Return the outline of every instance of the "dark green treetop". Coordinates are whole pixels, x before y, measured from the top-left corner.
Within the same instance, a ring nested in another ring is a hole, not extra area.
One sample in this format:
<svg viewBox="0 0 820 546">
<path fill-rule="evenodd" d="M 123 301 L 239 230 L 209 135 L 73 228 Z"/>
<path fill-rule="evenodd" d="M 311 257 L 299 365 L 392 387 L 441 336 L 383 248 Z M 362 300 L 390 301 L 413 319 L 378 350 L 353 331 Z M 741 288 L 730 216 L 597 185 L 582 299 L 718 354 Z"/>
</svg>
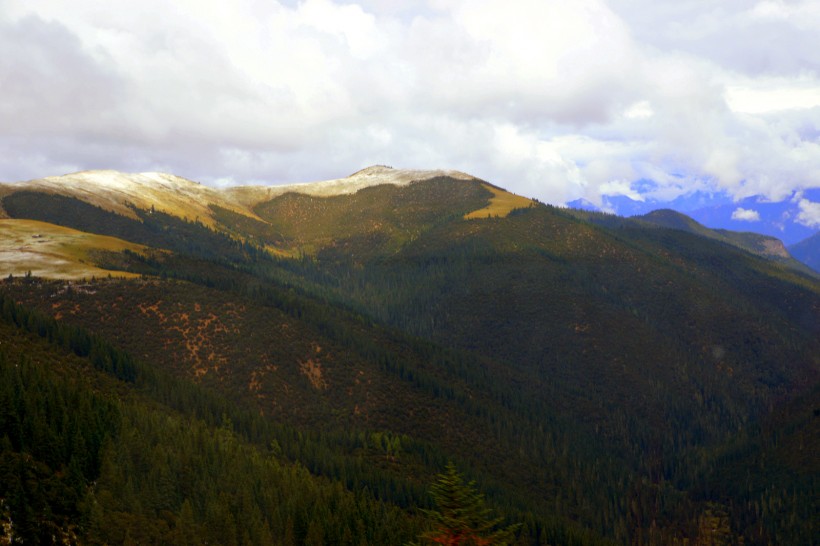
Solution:
<svg viewBox="0 0 820 546">
<path fill-rule="evenodd" d="M 503 546 L 509 544 L 514 538 L 514 534 L 520 525 L 499 527 L 504 518 L 493 518 L 491 509 L 486 507 L 483 494 L 478 492 L 473 481 L 465 484 L 463 478 L 453 463 L 449 461 L 443 473 L 439 474 L 436 481 L 431 487 L 430 492 L 436 505 L 435 509 L 424 511 L 432 523 L 432 528 L 420 535 L 421 544 L 437 544 L 449 546 Z"/>
</svg>

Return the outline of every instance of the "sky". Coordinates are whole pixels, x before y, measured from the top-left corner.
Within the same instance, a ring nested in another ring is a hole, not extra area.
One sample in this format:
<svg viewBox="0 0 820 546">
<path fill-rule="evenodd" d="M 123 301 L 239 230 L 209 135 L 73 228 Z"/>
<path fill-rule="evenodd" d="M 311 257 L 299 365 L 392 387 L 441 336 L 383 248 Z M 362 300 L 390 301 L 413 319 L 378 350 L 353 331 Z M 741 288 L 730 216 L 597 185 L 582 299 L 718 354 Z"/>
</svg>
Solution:
<svg viewBox="0 0 820 546">
<path fill-rule="evenodd" d="M 794 221 L 812 229 L 820 224 L 820 73 L 820 2 L 813 0 L 381 0 L 342 1 L 205 0 L 0 0 L 0 181 L 17 181 L 90 169 L 168 172 L 216 186 L 256 183 L 272 184 L 341 178 L 373 163 L 413 169 L 458 169 L 523 195 L 558 205 L 582 199 L 606 210 L 615 198 L 659 202 L 713 194 L 739 204 L 730 211 L 736 221 L 754 223 L 757 212 L 748 202 L 790 202 Z"/>
</svg>

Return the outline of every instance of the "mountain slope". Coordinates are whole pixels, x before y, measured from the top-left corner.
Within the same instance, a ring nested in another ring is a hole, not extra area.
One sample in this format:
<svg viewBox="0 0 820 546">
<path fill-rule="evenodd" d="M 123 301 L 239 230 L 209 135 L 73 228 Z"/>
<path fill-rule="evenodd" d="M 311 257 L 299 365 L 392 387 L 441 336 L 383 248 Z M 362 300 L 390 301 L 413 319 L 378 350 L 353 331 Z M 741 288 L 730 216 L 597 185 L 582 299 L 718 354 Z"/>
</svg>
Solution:
<svg viewBox="0 0 820 546">
<path fill-rule="evenodd" d="M 350 429 L 382 447 L 368 466 L 395 481 L 387 488 L 371 473 L 361 483 L 399 504 L 448 457 L 467 467 L 505 514 L 527 520 L 521 543 L 585 544 L 607 539 L 622 544 L 665 544 L 706 541 L 703 523 L 723 513 L 733 540 L 747 544 L 800 543 L 815 533 L 802 514 L 817 509 L 813 471 L 801 474 L 769 441 L 769 423 L 793 423 L 795 444 L 811 429 L 799 404 L 810 403 L 820 376 L 820 288 L 817 279 L 726 242 L 735 235 L 698 231 L 698 224 L 662 213 L 655 223 L 558 209 L 513 197 L 488 183 L 464 176 L 408 174 L 377 167 L 352 176 L 367 187 L 344 193 L 341 180 L 311 191 L 274 193 L 259 188 L 234 198 L 249 214 L 208 202 L 211 225 L 133 206 L 128 217 L 77 199 L 18 188 L 2 200 L 7 213 L 124 238 L 164 252 L 120 254 L 129 267 L 153 278 L 72 285 L 21 281 L 5 283 L 14 298 L 116 343 L 135 357 L 158 365 L 180 380 L 194 381 L 303 434 L 323 436 Z M 295 456 L 315 471 L 353 487 L 349 469 L 334 458 L 304 451 Z M 774 452 L 776 463 L 746 488 L 734 488 L 720 476 L 741 476 Z M 337 451 L 368 453 L 361 441 L 344 440 Z M 395 455 L 394 438 L 412 448 Z M 762 506 L 780 506 L 776 513 L 760 514 Z M 658 221 L 685 228 L 659 229 Z"/>
<path fill-rule="evenodd" d="M 159 173 L 126 174 L 115 171 L 86 171 L 67 175 L 46 178 L 6 185 L 2 193 L 9 194 L 22 190 L 71 197 L 132 219 L 137 219 L 133 207 L 145 210 L 155 209 L 180 218 L 198 219 L 207 225 L 214 225 L 208 204 L 215 204 L 241 214 L 249 215 L 248 211 L 222 196 L 220 191 L 177 176 Z"/>
<path fill-rule="evenodd" d="M 279 255 L 292 256 L 316 250 L 331 243 L 333 238 L 329 232 L 349 222 L 360 222 L 353 230 L 360 234 L 364 229 L 358 216 L 363 210 L 338 210 L 334 203 L 345 202 L 345 197 L 353 196 L 378 216 L 386 202 L 365 203 L 368 195 L 380 195 L 379 187 L 385 187 L 400 200 L 413 192 L 416 183 L 439 179 L 456 180 L 483 196 L 463 210 L 463 214 L 507 214 L 516 207 L 530 206 L 532 202 L 485 184 L 471 176 L 455 171 L 432 171 L 404 170 L 374 165 L 346 178 L 313 183 L 276 186 L 250 186 L 221 189 L 211 188 L 176 176 L 159 173 L 126 174 L 113 171 L 91 171 L 10 184 L 0 184 L 0 212 L 11 218 L 39 220 L 84 231 L 124 238 L 142 244 L 180 251 L 180 240 L 170 241 L 160 232 L 201 226 L 243 241 L 252 241 Z M 454 195 L 448 202 L 436 204 L 438 213 L 448 214 L 448 207 L 464 207 L 468 201 L 456 203 Z M 296 223 L 284 208 L 300 210 L 300 214 L 320 214 Z M 393 233 L 399 241 L 413 236 L 413 228 L 396 227 L 407 234 Z M 309 220 L 325 226 L 314 233 L 305 232 Z M 371 232 L 382 229 L 377 219 L 372 219 Z M 312 211 L 304 209 L 309 201 L 320 208 Z M 409 209 L 403 208 L 404 213 L 413 214 Z M 265 217 L 257 215 L 258 208 Z"/>
<path fill-rule="evenodd" d="M 407 541 L 421 530 L 420 521 L 389 501 L 379 500 L 367 489 L 347 490 L 344 484 L 313 475 L 301 464 L 292 460 L 294 453 L 309 452 L 331 458 L 354 476 L 353 458 L 329 453 L 332 442 L 306 437 L 294 430 L 280 427 L 191 383 L 173 379 L 156 366 L 134 362 L 130 356 L 84 330 L 65 326 L 11 302 L 0 293 L 0 438 L 0 540 L 11 543 L 152 544 L 317 544 L 328 543 L 389 544 Z M 385 483 L 395 487 L 397 483 L 384 476 Z"/>
<path fill-rule="evenodd" d="M 93 276 L 113 275 L 125 277 L 137 276 L 134 273 L 99 267 L 95 264 L 105 263 L 108 253 L 120 253 L 126 250 L 136 254 L 143 254 L 149 251 L 146 247 L 111 237 L 82 232 L 43 222 L 31 220 L 18 220 L 0 219 L 0 276 L 5 277 L 9 275 L 20 276 L 28 274 L 40 277 L 67 279 L 91 278 Z"/>
<path fill-rule="evenodd" d="M 686 215 L 667 209 L 660 209 L 641 216 L 637 216 L 632 218 L 664 227 L 686 231 L 709 238 L 719 240 L 760 255 L 774 259 L 789 259 L 791 256 L 781 241 L 773 237 L 747 232 L 736 232 L 722 229 L 714 230 L 706 227 Z"/>
<path fill-rule="evenodd" d="M 0 184 L 0 198 L 18 191 L 36 192 L 71 197 L 136 220 L 133 209 L 155 209 L 177 217 L 200 221 L 211 228 L 214 224 L 211 205 L 257 219 L 251 210 L 257 204 L 287 193 L 321 196 L 348 195 L 368 187 L 386 184 L 404 186 L 414 182 L 443 176 L 461 180 L 476 180 L 475 178 L 457 171 L 436 170 L 432 171 L 395 169 L 382 166 L 373 166 L 357 172 L 346 178 L 318 182 L 271 186 L 241 186 L 222 189 L 209 187 L 178 176 L 162 173 L 147 173 L 131 174 L 108 170 L 88 171 L 15 183 Z"/>
<path fill-rule="evenodd" d="M 658 209 L 643 215 L 624 218 L 609 214 L 579 209 L 569 209 L 569 213 L 579 218 L 607 227 L 619 227 L 635 221 L 670 229 L 680 230 L 725 243 L 783 264 L 797 271 L 813 275 L 814 273 L 801 262 L 794 259 L 781 241 L 775 237 L 749 232 L 739 232 L 721 229 L 714 229 L 708 228 L 687 215 L 668 209 Z"/>
</svg>

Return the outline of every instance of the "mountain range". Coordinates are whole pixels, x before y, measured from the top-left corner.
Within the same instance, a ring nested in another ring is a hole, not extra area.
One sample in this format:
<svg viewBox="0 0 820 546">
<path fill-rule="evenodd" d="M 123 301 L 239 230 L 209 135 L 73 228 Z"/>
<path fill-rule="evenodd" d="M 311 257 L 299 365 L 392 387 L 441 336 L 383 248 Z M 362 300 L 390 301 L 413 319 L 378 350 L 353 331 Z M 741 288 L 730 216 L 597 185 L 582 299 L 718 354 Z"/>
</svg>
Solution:
<svg viewBox="0 0 820 546">
<path fill-rule="evenodd" d="M 94 171 L 0 186 L 0 265 L 3 320 L 0 336 L 0 363 L 9 380 L 36 387 L 4 391 L 0 398 L 5 486 L 0 492 L 4 533 L 39 540 L 36 529 L 84 543 L 403 544 L 428 527 L 423 510 L 432 506 L 426 486 L 450 460 L 486 494 L 489 505 L 508 523 L 519 523 L 518 544 L 816 544 L 820 435 L 820 282 L 801 246 L 794 254 L 774 237 L 707 228 L 686 215 L 664 209 L 629 218 L 543 204 L 457 171 L 412 171 L 373 166 L 338 180 L 288 186 L 213 188 L 167 174 Z M 82 400 L 76 423 L 55 418 L 63 400 Z"/>
<path fill-rule="evenodd" d="M 654 181 L 642 180 L 634 184 L 643 196 L 640 200 L 624 195 L 604 195 L 599 206 L 583 199 L 569 203 L 570 207 L 596 211 L 605 211 L 623 216 L 639 216 L 663 208 L 676 210 L 711 228 L 744 232 L 751 231 L 780 239 L 789 247 L 817 233 L 817 225 L 805 209 L 820 200 L 820 190 L 815 188 L 798 191 L 779 201 L 773 201 L 758 195 L 737 199 L 724 192 L 696 191 L 682 195 L 672 200 L 652 197 L 653 191 L 658 189 Z"/>
</svg>

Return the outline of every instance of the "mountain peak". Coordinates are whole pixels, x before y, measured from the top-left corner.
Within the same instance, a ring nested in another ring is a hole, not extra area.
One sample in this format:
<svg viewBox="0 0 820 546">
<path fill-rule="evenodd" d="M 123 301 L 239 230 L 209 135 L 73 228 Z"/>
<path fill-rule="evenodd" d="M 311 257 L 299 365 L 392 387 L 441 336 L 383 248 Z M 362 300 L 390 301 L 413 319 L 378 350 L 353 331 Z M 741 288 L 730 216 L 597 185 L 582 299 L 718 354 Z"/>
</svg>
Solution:
<svg viewBox="0 0 820 546">
<path fill-rule="evenodd" d="M 246 206 L 252 206 L 259 202 L 287 193 L 297 193 L 319 197 L 326 197 L 352 194 L 368 187 L 386 184 L 404 186 L 415 182 L 428 180 L 439 177 L 447 177 L 460 180 L 480 180 L 474 176 L 455 170 L 445 170 L 441 169 L 431 170 L 399 169 L 384 165 L 372 165 L 343 178 L 303 183 L 265 186 L 239 186 L 225 189 L 225 193 Z"/>
<path fill-rule="evenodd" d="M 796 258 L 810 267 L 814 270 L 820 273 L 820 230 L 813 235 L 796 244 L 790 246 L 789 250 Z"/>
<path fill-rule="evenodd" d="M 393 167 L 385 165 L 374 165 L 361 169 L 347 177 L 350 178 L 365 176 L 381 175 L 395 170 Z"/>
<path fill-rule="evenodd" d="M 387 184 L 402 185 L 406 185 L 418 181 L 427 180 L 438 177 L 448 177 L 463 180 L 478 180 L 474 177 L 461 171 L 440 169 L 427 170 L 409 169 L 397 169 L 390 166 L 382 165 L 374 165 L 356 172 L 342 180 L 366 182 L 369 185 Z"/>
</svg>

